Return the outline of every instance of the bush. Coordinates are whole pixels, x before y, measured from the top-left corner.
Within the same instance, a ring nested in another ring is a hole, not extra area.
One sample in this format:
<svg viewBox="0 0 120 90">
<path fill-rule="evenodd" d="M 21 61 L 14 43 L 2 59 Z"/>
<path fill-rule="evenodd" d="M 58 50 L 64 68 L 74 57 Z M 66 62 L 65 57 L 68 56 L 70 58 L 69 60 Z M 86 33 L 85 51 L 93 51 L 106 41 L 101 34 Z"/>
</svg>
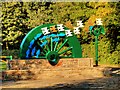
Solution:
<svg viewBox="0 0 120 90">
<path fill-rule="evenodd" d="M 18 59 L 19 57 L 19 50 L 2 50 L 2 56 L 12 56 L 13 58 L 14 59 Z"/>
<path fill-rule="evenodd" d="M 119 50 L 116 50 L 111 53 L 110 50 L 111 52 L 110 47 L 110 41 L 106 41 L 108 40 L 106 39 L 102 40 L 99 40 L 98 49 L 98 58 L 99 56 L 98 60 L 100 64 L 117 64 L 115 65 L 120 64 L 120 56 L 119 58 L 120 53 Z M 91 44 L 82 44 L 82 52 L 83 58 L 88 58 L 86 57 L 93 58 L 95 61 L 95 47 L 94 42 L 89 43 Z"/>
</svg>

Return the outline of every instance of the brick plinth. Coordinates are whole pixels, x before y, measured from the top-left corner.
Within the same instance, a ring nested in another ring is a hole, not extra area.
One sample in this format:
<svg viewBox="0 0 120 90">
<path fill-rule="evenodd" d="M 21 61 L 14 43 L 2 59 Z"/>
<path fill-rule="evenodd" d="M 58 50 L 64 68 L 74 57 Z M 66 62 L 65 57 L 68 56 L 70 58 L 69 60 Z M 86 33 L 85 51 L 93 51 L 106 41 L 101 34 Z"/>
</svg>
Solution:
<svg viewBox="0 0 120 90">
<path fill-rule="evenodd" d="M 63 68 L 61 67 L 67 68 L 71 68 L 80 67 L 78 68 L 83 67 L 93 67 L 93 59 L 91 58 L 66 58 L 64 59 L 60 59 L 59 63 L 57 65 L 53 66 L 50 65 L 48 61 L 44 59 L 40 59 L 28 60 L 13 60 L 10 62 L 11 66 L 11 70 L 25 70 L 33 68 L 38 68 L 36 69 L 40 68 L 42 69 L 49 68 L 57 68 L 55 67 Z"/>
<path fill-rule="evenodd" d="M 66 58 L 64 59 L 60 59 L 59 63 L 57 65 L 53 66 L 51 66 L 47 60 L 43 59 L 25 60 L 13 60 L 10 62 L 11 66 L 11 70 L 7 70 L 3 72 L 3 77 L 4 79 L 7 75 L 8 78 L 15 79 L 24 79 L 24 80 L 26 79 L 33 78 L 33 76 L 41 73 L 42 74 L 44 72 L 49 72 L 49 71 L 53 73 L 55 72 L 59 72 L 67 70 L 71 70 L 74 71 L 80 69 L 80 70 L 84 70 L 84 68 L 89 68 L 93 67 L 93 59 L 91 58 Z"/>
</svg>

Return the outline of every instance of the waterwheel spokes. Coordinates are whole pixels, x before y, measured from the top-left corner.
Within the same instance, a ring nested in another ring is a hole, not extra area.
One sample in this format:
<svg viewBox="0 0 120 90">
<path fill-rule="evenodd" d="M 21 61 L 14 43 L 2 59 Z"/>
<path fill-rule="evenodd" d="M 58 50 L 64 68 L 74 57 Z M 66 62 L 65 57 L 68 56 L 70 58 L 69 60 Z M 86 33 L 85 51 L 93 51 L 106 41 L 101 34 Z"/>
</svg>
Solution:
<svg viewBox="0 0 120 90">
<path fill-rule="evenodd" d="M 57 50 L 56 52 L 59 52 L 63 46 L 67 43 L 68 39 L 66 39 L 60 46 Z"/>
<path fill-rule="evenodd" d="M 67 52 L 68 51 L 72 49 L 72 47 L 70 47 L 58 53 L 60 55 Z"/>
<path fill-rule="evenodd" d="M 43 42 L 42 40 L 41 43 L 42 43 L 41 45 L 39 40 L 37 43 L 37 44 L 39 47 L 40 48 L 46 47 L 45 46 L 47 43 L 47 41 Z M 42 49 L 41 52 L 42 53 L 45 55 L 47 52 L 47 50 L 46 49 Z"/>
<path fill-rule="evenodd" d="M 51 42 L 51 46 L 50 44 L 51 48 L 51 51 L 53 51 L 53 43 L 52 39 L 53 41 L 52 37 L 50 38 Z"/>
<path fill-rule="evenodd" d="M 58 45 L 58 42 L 56 42 L 54 48 L 54 50 L 55 52 Z"/>
</svg>

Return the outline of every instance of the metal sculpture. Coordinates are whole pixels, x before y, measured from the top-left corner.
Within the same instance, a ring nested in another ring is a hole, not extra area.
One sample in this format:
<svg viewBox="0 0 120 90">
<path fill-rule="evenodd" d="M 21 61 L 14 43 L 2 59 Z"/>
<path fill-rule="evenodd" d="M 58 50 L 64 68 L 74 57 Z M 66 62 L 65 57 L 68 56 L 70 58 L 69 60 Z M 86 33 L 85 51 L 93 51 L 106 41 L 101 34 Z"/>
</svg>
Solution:
<svg viewBox="0 0 120 90">
<path fill-rule="evenodd" d="M 8 69 L 8 71 L 11 67 L 10 66 L 10 61 L 12 60 L 12 56 L 0 56 L 0 60 L 1 58 L 0 63 L 0 71 L 3 70 L 1 71 L 6 70 Z"/>
<path fill-rule="evenodd" d="M 99 18 L 100 19 L 96 19 L 96 25 L 92 26 L 89 27 L 90 33 L 91 35 L 92 33 L 95 37 L 95 61 L 97 67 L 98 65 L 98 38 L 100 34 L 106 35 L 105 34 L 104 28 L 103 28 L 101 19 Z"/>
<path fill-rule="evenodd" d="M 75 35 L 75 34 L 79 34 L 80 32 L 78 28 L 83 26 L 81 23 L 81 21 L 80 20 L 77 24 L 78 27 L 77 26 L 74 30 L 74 33 L 69 30 L 68 28 L 63 26 L 63 24 L 44 24 L 36 27 L 31 30 L 25 37 L 22 42 L 20 46 L 20 58 L 25 59 L 31 59 L 35 58 L 39 59 L 44 58 L 42 59 L 47 59 L 51 65 L 56 65 L 59 61 L 60 58 L 81 58 L 82 56 L 82 51 L 80 43 Z"/>
</svg>

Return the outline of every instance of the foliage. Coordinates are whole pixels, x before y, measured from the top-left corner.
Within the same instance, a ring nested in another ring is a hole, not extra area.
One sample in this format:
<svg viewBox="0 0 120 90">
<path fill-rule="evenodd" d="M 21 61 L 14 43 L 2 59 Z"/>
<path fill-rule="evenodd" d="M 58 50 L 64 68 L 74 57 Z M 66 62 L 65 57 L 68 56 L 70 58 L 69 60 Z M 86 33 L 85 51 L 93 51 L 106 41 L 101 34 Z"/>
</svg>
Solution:
<svg viewBox="0 0 120 90">
<path fill-rule="evenodd" d="M 98 45 L 99 45 L 98 51 L 99 55 L 98 54 L 99 58 L 98 58 L 100 63 L 103 64 L 120 64 L 120 60 L 119 62 L 120 58 L 119 56 L 120 52 L 119 51 L 115 51 L 111 53 L 109 52 L 111 51 L 110 48 L 110 41 L 105 42 L 107 41 L 104 39 L 105 40 L 100 40 Z M 90 44 L 83 44 L 82 47 L 83 52 L 82 53 L 84 58 L 89 58 L 87 57 L 91 58 L 94 58 L 95 61 L 95 44 L 94 46 L 95 42 L 91 42 Z"/>
<path fill-rule="evenodd" d="M 4 2 L 6 3 L 2 3 L 2 15 L 1 19 L 2 23 L 2 30 L 3 44 L 5 43 L 6 47 L 7 50 L 9 48 L 8 44 L 12 45 L 19 44 L 20 44 L 21 40 L 21 36 L 26 32 L 28 32 L 27 29 L 28 31 L 28 26 L 26 24 L 27 14 L 26 10 L 25 10 L 22 2 Z"/>
<path fill-rule="evenodd" d="M 2 50 L 2 55 L 5 56 L 12 56 L 14 60 L 15 59 L 18 59 L 19 57 L 19 50 L 13 49 L 15 50 Z"/>
<path fill-rule="evenodd" d="M 118 56 L 120 52 L 120 26 L 119 22 L 120 18 L 120 3 L 118 2 L 91 2 L 53 2 L 6 2 L 2 2 L 2 15 L 1 19 L 2 23 L 2 42 L 0 42 L 1 46 L 3 43 L 3 49 L 19 49 L 19 46 L 22 40 L 27 33 L 33 28 L 39 25 L 46 23 L 52 23 L 59 24 L 61 23 L 69 27 L 72 31 L 74 26 L 76 26 L 76 21 L 78 20 L 82 20 L 85 25 L 85 27 L 81 30 L 81 34 L 77 36 L 83 48 L 83 57 L 90 57 L 94 58 L 95 57 L 94 52 L 94 36 L 89 34 L 89 26 L 94 25 L 95 23 L 95 19 L 98 18 L 102 18 L 103 24 L 105 28 L 106 35 L 104 36 L 101 35 L 99 38 L 99 60 L 102 64 L 107 62 L 116 64 L 120 63 L 120 57 Z M 3 54 L 8 54 L 8 52 L 3 51 Z"/>
</svg>

